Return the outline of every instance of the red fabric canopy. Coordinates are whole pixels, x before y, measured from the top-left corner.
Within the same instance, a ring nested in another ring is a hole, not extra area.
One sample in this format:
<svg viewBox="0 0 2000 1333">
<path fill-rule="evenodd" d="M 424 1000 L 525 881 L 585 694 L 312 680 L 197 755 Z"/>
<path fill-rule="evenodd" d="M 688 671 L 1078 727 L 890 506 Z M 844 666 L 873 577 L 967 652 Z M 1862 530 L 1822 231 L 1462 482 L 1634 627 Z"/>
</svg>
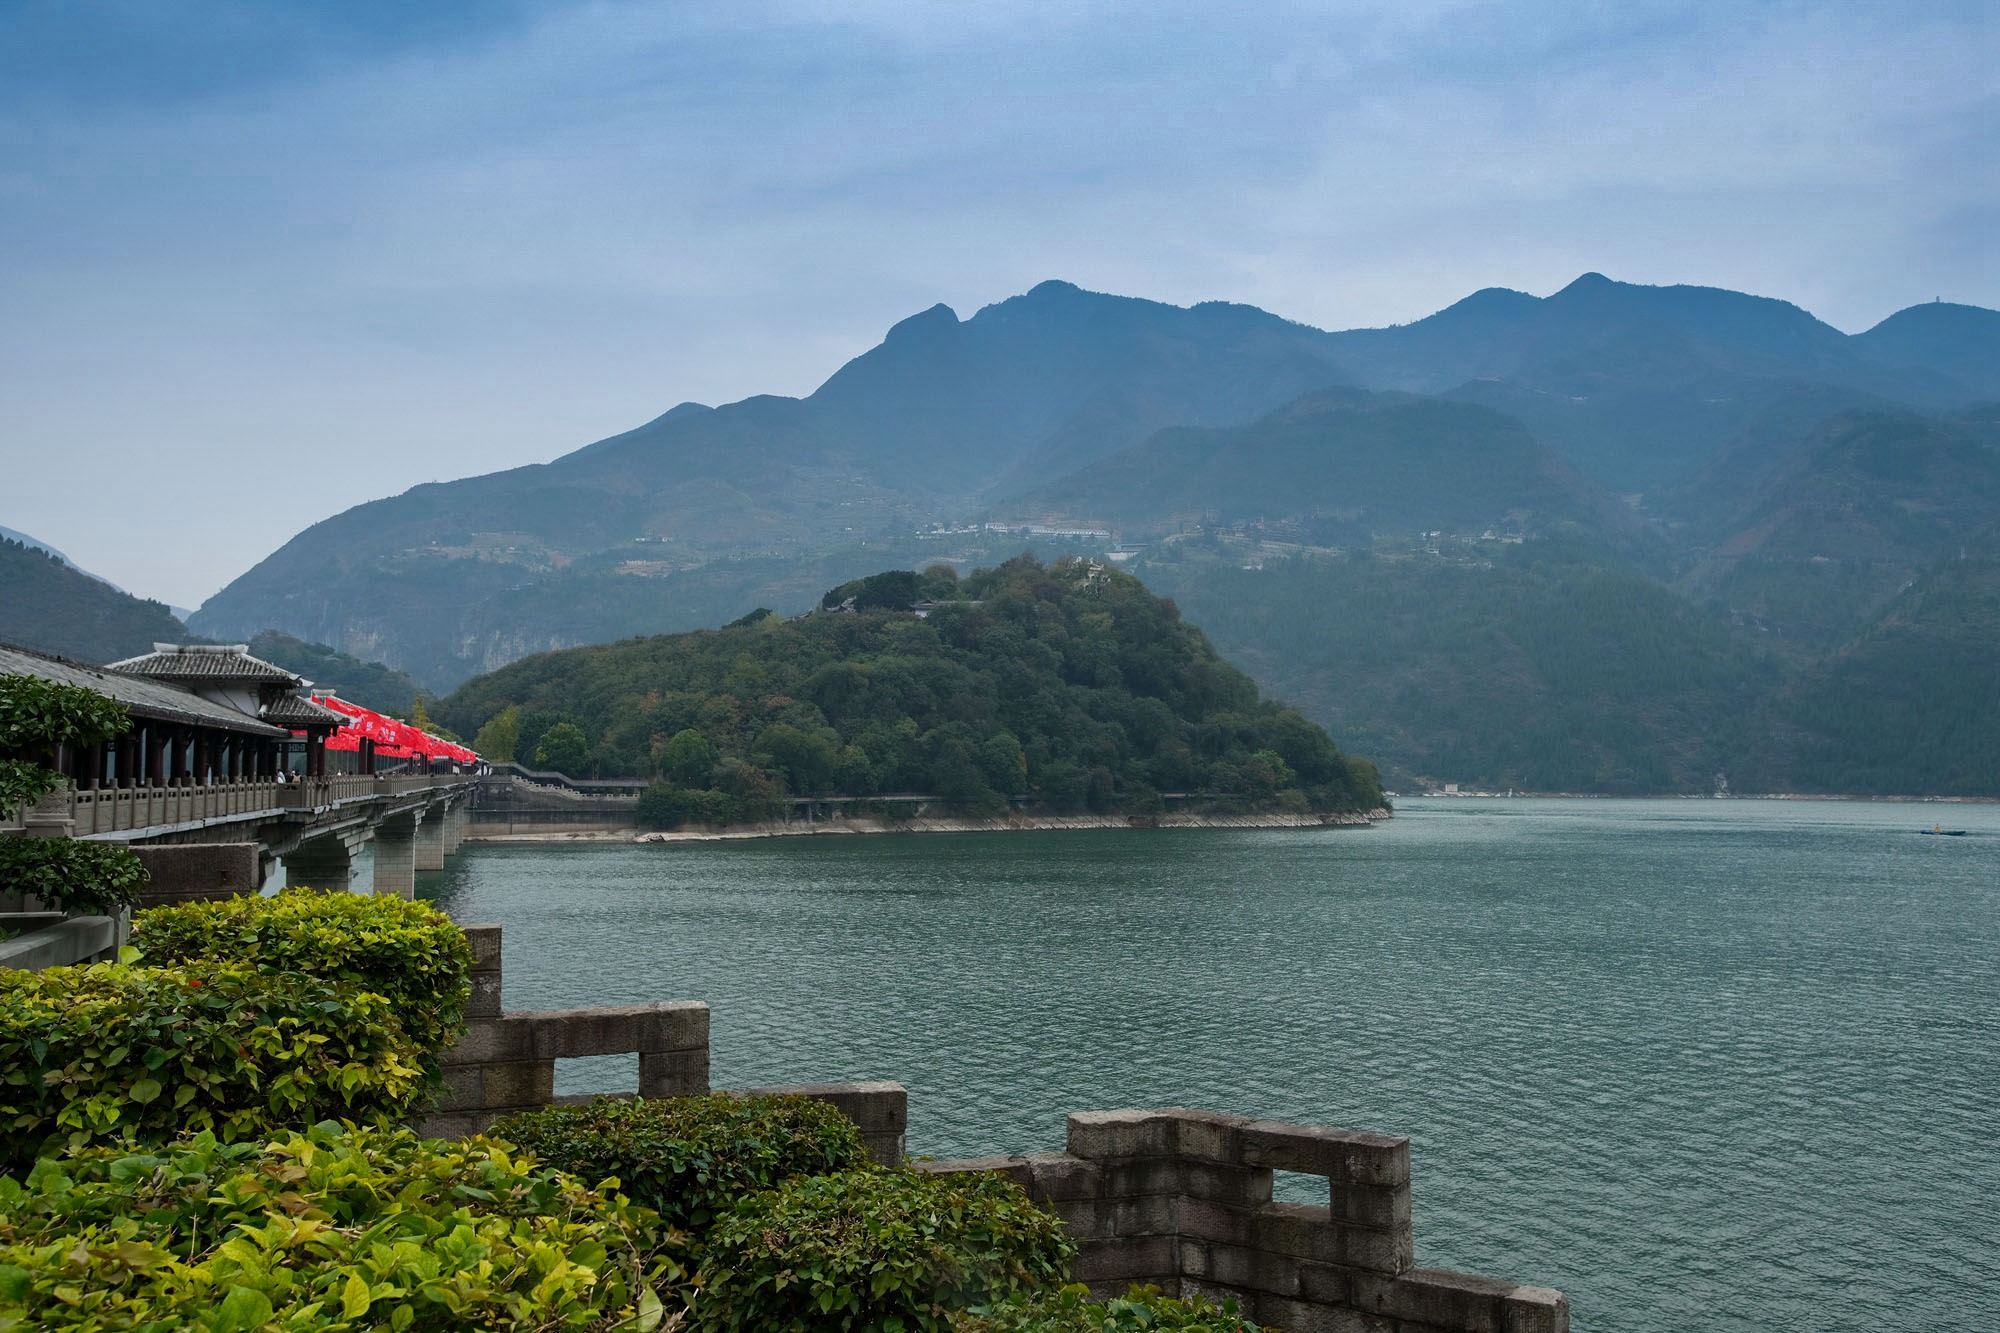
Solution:
<svg viewBox="0 0 2000 1333">
<path fill-rule="evenodd" d="M 331 695 L 314 695 L 314 702 L 351 719 L 328 738 L 325 748 L 337 751 L 358 751 L 363 740 L 372 740 L 378 757 L 406 759 L 423 757 L 461 763 L 478 762 L 478 754 L 466 747 L 438 738 L 410 725 Z"/>
</svg>

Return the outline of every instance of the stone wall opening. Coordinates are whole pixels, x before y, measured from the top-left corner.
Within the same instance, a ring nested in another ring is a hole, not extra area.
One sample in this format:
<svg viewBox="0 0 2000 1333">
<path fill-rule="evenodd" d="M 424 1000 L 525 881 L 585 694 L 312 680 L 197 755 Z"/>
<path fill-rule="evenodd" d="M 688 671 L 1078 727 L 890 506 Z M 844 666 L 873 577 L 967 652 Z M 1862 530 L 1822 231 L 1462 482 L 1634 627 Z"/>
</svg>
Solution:
<svg viewBox="0 0 2000 1333">
<path fill-rule="evenodd" d="M 553 1089 L 557 1098 L 614 1092 L 628 1092 L 639 1088 L 639 1053 L 634 1051 L 599 1055 L 559 1058 L 554 1061 Z"/>
</svg>

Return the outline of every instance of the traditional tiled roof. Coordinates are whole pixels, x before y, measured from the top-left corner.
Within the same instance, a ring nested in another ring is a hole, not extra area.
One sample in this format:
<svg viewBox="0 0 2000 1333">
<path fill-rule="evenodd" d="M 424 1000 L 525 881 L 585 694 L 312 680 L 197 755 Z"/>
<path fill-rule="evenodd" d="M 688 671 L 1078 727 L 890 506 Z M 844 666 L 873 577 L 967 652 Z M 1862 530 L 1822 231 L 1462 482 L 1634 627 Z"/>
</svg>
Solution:
<svg viewBox="0 0 2000 1333">
<path fill-rule="evenodd" d="M 293 673 L 250 655 L 247 644 L 223 645 L 182 645 L 155 643 L 152 652 L 109 664 L 105 669 L 166 680 L 251 681 L 261 683 L 280 683 L 294 689 L 307 682 Z"/>
<path fill-rule="evenodd" d="M 135 718 L 226 730 L 262 737 L 289 738 L 289 729 L 269 724 L 165 682 L 96 668 L 5 644 L 0 644 L 0 675 L 24 675 L 84 687 L 125 704 Z"/>
<path fill-rule="evenodd" d="M 287 693 L 263 704 L 260 709 L 260 715 L 265 721 L 295 729 L 321 725 L 337 727 L 345 724 L 347 720 L 344 716 L 298 695 Z"/>
</svg>

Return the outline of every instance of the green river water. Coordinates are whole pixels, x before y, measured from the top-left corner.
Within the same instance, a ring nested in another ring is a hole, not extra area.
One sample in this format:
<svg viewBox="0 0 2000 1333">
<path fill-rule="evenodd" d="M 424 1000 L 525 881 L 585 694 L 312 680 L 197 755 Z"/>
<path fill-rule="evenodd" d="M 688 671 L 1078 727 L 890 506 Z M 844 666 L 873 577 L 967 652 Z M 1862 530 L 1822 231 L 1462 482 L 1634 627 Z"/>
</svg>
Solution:
<svg viewBox="0 0 2000 1333">
<path fill-rule="evenodd" d="M 2000 1326 L 2000 807 L 1833 802 L 1414 800 L 1375 829 L 1106 831 L 800 838 L 663 845 L 472 844 L 423 888 L 461 920 L 504 924 L 507 1007 L 551 1008 L 691 997 L 711 1004 L 716 1086 L 891 1078 L 910 1088 L 910 1151 L 935 1156 L 1059 1149 L 1068 1110 L 1184 1104 L 1410 1135 L 1418 1261 L 1564 1288 L 1579 1330 L 1973 1329 Z M 635 1063 L 614 1058 L 559 1066 L 559 1091 L 635 1087 Z M 1938 820 L 1969 837 L 1917 837 Z"/>
</svg>

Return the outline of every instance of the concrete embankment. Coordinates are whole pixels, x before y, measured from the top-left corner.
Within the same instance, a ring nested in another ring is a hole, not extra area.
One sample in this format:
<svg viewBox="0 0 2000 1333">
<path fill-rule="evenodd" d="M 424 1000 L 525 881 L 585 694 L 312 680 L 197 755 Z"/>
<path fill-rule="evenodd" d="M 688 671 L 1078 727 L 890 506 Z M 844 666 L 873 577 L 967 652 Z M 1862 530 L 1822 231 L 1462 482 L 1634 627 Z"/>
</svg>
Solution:
<svg viewBox="0 0 2000 1333">
<path fill-rule="evenodd" d="M 700 828 L 644 833 L 632 840 L 643 843 L 706 841 L 775 837 L 903 833 L 999 832 L 1050 830 L 1128 828 L 1290 828 L 1363 827 L 1392 816 L 1391 810 L 1380 808 L 1368 812 L 1330 815 L 1265 814 L 1261 815 L 1165 814 L 1154 816 L 1096 815 L 1017 815 L 989 818 L 942 818 L 918 817 L 905 820 L 870 818 L 835 818 L 817 821 L 766 822 L 718 828 Z"/>
</svg>

